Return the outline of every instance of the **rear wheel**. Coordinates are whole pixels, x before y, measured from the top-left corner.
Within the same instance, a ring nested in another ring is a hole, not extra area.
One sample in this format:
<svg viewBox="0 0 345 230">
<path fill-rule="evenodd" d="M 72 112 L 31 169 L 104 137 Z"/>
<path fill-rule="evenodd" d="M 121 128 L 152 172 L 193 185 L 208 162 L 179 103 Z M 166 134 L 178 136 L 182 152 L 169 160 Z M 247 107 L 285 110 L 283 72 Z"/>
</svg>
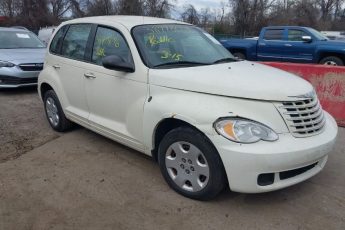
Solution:
<svg viewBox="0 0 345 230">
<path fill-rule="evenodd" d="M 165 135 L 159 146 L 159 165 L 164 178 L 172 189 L 181 194 L 192 199 L 205 200 L 211 199 L 222 191 L 226 184 L 226 178 L 222 162 L 215 148 L 205 136 L 199 132 L 189 127 L 181 127 L 171 131 Z"/>
<path fill-rule="evenodd" d="M 67 119 L 63 111 L 60 103 L 56 94 L 53 90 L 48 90 L 44 95 L 44 102 L 45 112 L 49 123 L 54 130 L 61 132 L 65 131 L 69 129 L 73 126 L 73 123 Z"/>
<path fill-rule="evenodd" d="M 343 66 L 344 64 L 343 60 L 338 57 L 334 56 L 328 56 L 330 57 L 326 57 L 322 59 L 321 60 L 319 63 L 324 65 L 339 66 Z"/>
</svg>

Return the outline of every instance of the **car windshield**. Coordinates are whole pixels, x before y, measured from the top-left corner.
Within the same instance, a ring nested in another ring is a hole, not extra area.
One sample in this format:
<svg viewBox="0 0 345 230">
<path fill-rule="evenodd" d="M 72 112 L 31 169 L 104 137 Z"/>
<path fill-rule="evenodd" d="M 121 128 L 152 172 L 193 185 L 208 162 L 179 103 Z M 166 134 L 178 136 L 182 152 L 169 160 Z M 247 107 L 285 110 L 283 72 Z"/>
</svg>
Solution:
<svg viewBox="0 0 345 230">
<path fill-rule="evenodd" d="M 224 62 L 228 62 L 239 61 L 213 37 L 204 31 L 196 27 L 188 25 L 170 24 L 157 24 L 155 25 L 143 25 L 135 27 L 132 31 L 133 36 L 146 65 L 151 68 L 171 68 L 202 65 L 209 65 Z"/>
<path fill-rule="evenodd" d="M 318 40 L 329 40 L 327 37 L 318 31 L 314 29 L 310 28 L 308 28 L 309 32 L 313 34 Z"/>
<path fill-rule="evenodd" d="M 36 35 L 31 32 L 26 31 L 22 30 L 24 31 L 0 31 L 0 49 L 10 49 L 31 48 L 45 48 L 45 45 L 40 41 Z"/>
</svg>

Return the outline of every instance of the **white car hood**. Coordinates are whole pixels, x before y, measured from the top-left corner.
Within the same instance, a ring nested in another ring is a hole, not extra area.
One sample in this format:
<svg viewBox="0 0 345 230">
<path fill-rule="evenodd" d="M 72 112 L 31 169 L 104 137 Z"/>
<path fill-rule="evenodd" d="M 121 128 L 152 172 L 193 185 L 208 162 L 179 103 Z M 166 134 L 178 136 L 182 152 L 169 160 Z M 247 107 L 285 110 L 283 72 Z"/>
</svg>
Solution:
<svg viewBox="0 0 345 230">
<path fill-rule="evenodd" d="M 284 71 L 261 64 L 245 61 L 238 62 L 183 68 L 161 69 L 149 69 L 149 78 L 150 84 L 166 87 L 203 93 L 226 96 L 253 99 L 275 101 L 287 101 L 296 100 L 295 96 L 300 96 L 313 91 L 313 87 L 310 83 L 299 77 Z"/>
</svg>

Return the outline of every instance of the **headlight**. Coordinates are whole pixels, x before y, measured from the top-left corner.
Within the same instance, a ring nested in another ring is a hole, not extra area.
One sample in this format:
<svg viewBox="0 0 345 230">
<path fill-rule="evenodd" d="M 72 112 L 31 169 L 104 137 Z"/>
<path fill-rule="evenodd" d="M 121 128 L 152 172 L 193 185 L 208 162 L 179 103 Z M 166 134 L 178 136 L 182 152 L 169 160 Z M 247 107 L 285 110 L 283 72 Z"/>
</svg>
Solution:
<svg viewBox="0 0 345 230">
<path fill-rule="evenodd" d="M 15 65 L 15 64 L 8 62 L 4 61 L 0 61 L 0 68 L 3 67 L 14 67 Z"/>
<path fill-rule="evenodd" d="M 224 137 L 230 140 L 235 142 L 246 143 L 253 143 L 261 140 L 268 141 L 273 141 L 278 140 L 278 135 L 270 128 L 264 125 L 257 122 L 241 118 L 223 118 L 225 119 L 220 119 L 215 122 L 214 126 L 217 132 Z"/>
</svg>

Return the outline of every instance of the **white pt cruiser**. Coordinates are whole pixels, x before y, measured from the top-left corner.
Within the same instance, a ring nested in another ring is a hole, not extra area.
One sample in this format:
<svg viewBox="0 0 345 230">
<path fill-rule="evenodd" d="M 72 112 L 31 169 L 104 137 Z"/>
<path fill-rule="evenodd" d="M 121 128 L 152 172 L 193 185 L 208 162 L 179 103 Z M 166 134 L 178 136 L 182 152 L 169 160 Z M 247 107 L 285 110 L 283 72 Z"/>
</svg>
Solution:
<svg viewBox="0 0 345 230">
<path fill-rule="evenodd" d="M 62 23 L 56 30 L 45 59 L 44 68 L 39 77 L 38 91 L 44 103 L 46 115 L 52 128 L 57 131 L 66 131 L 74 122 L 125 145 L 149 155 L 158 161 L 162 173 L 169 186 L 180 194 L 194 199 L 205 200 L 213 198 L 228 184 L 232 191 L 247 193 L 266 192 L 286 187 L 308 179 L 321 171 L 334 144 L 337 133 L 337 125 L 334 119 L 322 109 L 311 84 L 296 76 L 264 65 L 236 59 L 211 36 L 195 26 L 172 20 L 145 17 L 123 16 L 106 16 L 77 19 Z"/>
</svg>

